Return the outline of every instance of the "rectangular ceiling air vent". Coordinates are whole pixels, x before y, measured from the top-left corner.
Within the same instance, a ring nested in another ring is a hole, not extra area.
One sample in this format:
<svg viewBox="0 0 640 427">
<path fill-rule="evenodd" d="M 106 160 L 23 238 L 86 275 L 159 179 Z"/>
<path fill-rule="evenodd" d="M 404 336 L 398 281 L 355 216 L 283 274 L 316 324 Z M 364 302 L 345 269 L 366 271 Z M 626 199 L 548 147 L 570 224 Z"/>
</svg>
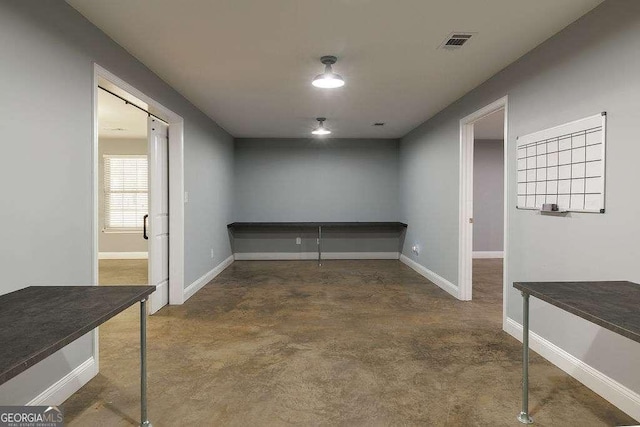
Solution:
<svg viewBox="0 0 640 427">
<path fill-rule="evenodd" d="M 464 45 L 468 43 L 471 38 L 475 33 L 466 33 L 454 32 L 449 35 L 438 48 L 450 50 L 461 48 Z"/>
</svg>

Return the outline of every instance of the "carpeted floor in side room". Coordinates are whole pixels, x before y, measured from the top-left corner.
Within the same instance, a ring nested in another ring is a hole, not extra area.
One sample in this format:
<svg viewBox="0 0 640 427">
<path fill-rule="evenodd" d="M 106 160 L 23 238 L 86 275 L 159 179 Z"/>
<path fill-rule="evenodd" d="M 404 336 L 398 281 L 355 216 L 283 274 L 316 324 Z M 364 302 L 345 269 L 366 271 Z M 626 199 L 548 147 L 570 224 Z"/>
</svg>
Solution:
<svg viewBox="0 0 640 427">
<path fill-rule="evenodd" d="M 461 303 L 398 261 L 369 261 L 326 261 L 322 267 L 311 261 L 237 261 L 183 305 L 166 307 L 149 319 L 149 413 L 153 426 L 226 426 L 321 425 L 365 426 L 402 425 L 443 426 L 518 426 L 516 419 L 521 403 L 521 344 L 502 330 L 502 260 L 474 260 L 474 301 Z M 100 327 L 100 374 L 63 404 L 68 426 L 135 426 L 139 419 L 138 307 L 133 307 Z M 632 419 L 533 352 L 531 359 L 531 411 L 537 426 L 586 426 L 635 424 Z M 116 274 L 101 270 L 101 283 L 113 283 Z M 146 263 L 139 262 L 141 272 L 130 275 L 146 282 Z"/>
</svg>

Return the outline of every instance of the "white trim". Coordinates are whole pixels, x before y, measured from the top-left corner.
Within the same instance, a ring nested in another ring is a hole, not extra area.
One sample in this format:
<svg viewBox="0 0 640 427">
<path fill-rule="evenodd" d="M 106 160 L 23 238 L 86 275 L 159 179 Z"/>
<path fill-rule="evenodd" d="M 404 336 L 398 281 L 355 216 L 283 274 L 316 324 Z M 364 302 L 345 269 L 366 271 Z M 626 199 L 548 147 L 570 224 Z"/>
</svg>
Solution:
<svg viewBox="0 0 640 427">
<path fill-rule="evenodd" d="M 530 349 L 534 351 L 599 395 L 636 420 L 640 420 L 640 395 L 579 359 L 537 334 L 530 331 L 529 336 Z M 511 318 L 507 318 L 503 330 L 522 342 L 523 326 Z"/>
<path fill-rule="evenodd" d="M 183 302 L 187 300 L 212 280 L 230 265 L 234 262 L 234 256 L 232 255 L 226 259 L 218 265 L 184 289 Z M 170 304 L 174 304 L 171 301 Z"/>
<path fill-rule="evenodd" d="M 114 228 L 112 229 L 104 228 L 100 231 L 105 234 L 142 234 L 143 230 L 143 228 L 137 229 L 122 229 Z"/>
<path fill-rule="evenodd" d="M 504 258 L 504 252 L 502 251 L 473 251 L 472 255 L 474 259 L 493 259 Z"/>
<path fill-rule="evenodd" d="M 148 252 L 99 252 L 98 259 L 148 259 Z"/>
<path fill-rule="evenodd" d="M 510 284 L 508 282 L 508 241 L 509 219 L 508 197 L 509 167 L 510 163 L 509 159 L 508 140 L 508 125 L 509 109 L 508 96 L 504 96 L 504 129 L 503 162 L 503 197 L 504 201 L 503 212 L 503 219 L 504 223 L 503 234 L 503 292 L 502 315 L 503 325 L 506 321 L 507 317 L 507 298 L 509 291 Z"/>
<path fill-rule="evenodd" d="M 99 160 L 98 115 L 98 74 L 94 65 L 93 79 L 92 86 L 92 123 L 91 134 L 92 132 L 91 168 L 93 200 L 92 215 L 92 285 L 98 286 L 99 278 L 99 234 L 101 230 L 98 219 L 99 215 Z M 92 352 L 96 373 L 99 372 L 99 328 L 94 328 L 93 333 Z"/>
<path fill-rule="evenodd" d="M 459 196 L 459 243 L 458 266 L 458 298 L 465 301 L 472 299 L 473 224 L 469 220 L 473 218 L 473 173 L 474 141 L 474 122 L 479 120 L 497 111 L 504 110 L 504 164 L 503 168 L 504 216 L 504 248 L 505 266 L 503 270 L 503 323 L 506 316 L 507 263 L 506 258 L 508 254 L 507 244 L 508 228 L 507 188 L 508 164 L 508 96 L 505 96 L 461 119 L 460 123 Z"/>
<path fill-rule="evenodd" d="M 57 405 L 61 404 L 89 381 L 98 374 L 98 365 L 94 357 L 91 357 L 49 387 L 33 399 L 27 403 L 28 406 L 51 405 Z"/>
<path fill-rule="evenodd" d="M 167 280 L 163 281 L 163 282 L 156 284 L 156 292 L 159 297 L 154 299 L 150 299 L 147 312 L 150 316 L 165 306 L 169 304 L 169 297 L 168 288 L 169 284 Z"/>
<path fill-rule="evenodd" d="M 260 253 L 234 253 L 234 260 L 248 260 L 252 261 L 259 260 L 318 260 L 318 252 L 264 252 Z M 382 260 L 399 260 L 399 252 L 328 252 L 322 254 L 322 260 L 342 260 L 346 259 L 357 260 L 375 259 Z"/>
<path fill-rule="evenodd" d="M 436 285 L 444 290 L 453 296 L 457 298 L 459 297 L 459 293 L 458 289 L 454 284 L 425 267 L 419 264 L 413 260 L 404 255 L 401 255 L 399 260 Z"/>
<path fill-rule="evenodd" d="M 185 246 L 184 239 L 185 210 L 184 163 L 184 125 L 181 117 L 177 122 L 170 122 L 169 131 L 169 291 L 169 304 L 182 304 L 184 300 L 184 250 Z"/>
<path fill-rule="evenodd" d="M 473 224 L 471 223 L 473 216 L 473 183 L 474 133 L 473 124 L 463 123 L 462 119 L 460 123 L 459 182 L 459 244 L 458 267 L 458 298 L 461 300 L 471 300 L 472 296 L 472 258 Z"/>
</svg>

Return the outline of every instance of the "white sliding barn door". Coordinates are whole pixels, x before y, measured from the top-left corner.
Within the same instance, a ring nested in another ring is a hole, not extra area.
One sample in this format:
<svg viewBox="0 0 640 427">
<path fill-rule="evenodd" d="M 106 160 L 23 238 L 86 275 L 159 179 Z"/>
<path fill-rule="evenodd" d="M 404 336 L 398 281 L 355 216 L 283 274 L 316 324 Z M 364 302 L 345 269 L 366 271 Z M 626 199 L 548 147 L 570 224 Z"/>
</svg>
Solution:
<svg viewBox="0 0 640 427">
<path fill-rule="evenodd" d="M 168 304 L 169 286 L 169 214 L 168 191 L 168 125 L 152 117 L 148 117 L 149 169 L 149 195 L 148 248 L 149 254 L 148 273 L 149 283 L 156 286 L 156 291 L 150 296 L 150 313 L 154 313 L 164 306 Z"/>
</svg>

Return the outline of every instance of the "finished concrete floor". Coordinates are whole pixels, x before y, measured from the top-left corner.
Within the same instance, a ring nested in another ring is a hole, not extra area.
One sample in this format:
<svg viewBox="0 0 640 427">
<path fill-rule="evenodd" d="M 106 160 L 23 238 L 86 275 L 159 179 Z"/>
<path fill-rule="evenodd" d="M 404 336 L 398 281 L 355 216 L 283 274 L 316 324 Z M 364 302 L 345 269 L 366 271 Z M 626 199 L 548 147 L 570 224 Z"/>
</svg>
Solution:
<svg viewBox="0 0 640 427">
<path fill-rule="evenodd" d="M 474 302 L 459 302 L 398 261 L 326 261 L 322 268 L 310 261 L 236 262 L 183 305 L 166 307 L 148 320 L 150 418 L 154 426 L 389 425 L 458 426 L 519 426 L 516 417 L 520 407 L 521 344 L 501 330 L 501 263 L 498 259 L 474 261 Z M 139 421 L 138 310 L 135 306 L 100 327 L 100 374 L 63 404 L 68 426 L 130 426 Z M 632 419 L 533 352 L 531 359 L 531 411 L 538 426 L 635 425 Z M 110 282 L 107 269 L 101 272 L 101 282 Z"/>
</svg>

